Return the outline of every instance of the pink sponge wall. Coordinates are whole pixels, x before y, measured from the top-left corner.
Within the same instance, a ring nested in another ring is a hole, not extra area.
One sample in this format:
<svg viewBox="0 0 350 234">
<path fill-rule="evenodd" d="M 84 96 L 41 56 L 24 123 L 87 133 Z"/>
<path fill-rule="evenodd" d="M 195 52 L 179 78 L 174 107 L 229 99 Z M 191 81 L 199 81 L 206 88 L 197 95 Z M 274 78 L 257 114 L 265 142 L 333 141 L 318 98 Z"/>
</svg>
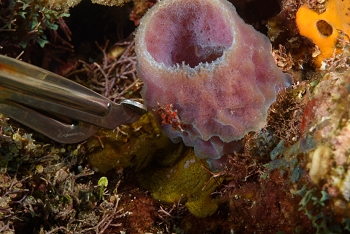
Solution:
<svg viewBox="0 0 350 234">
<path fill-rule="evenodd" d="M 142 19 L 135 38 L 138 63 L 138 75 L 144 82 L 142 95 L 149 109 L 157 109 L 157 102 L 161 105 L 172 104 L 182 122 L 183 131 L 164 124 L 162 128 L 173 141 L 183 140 L 186 145 L 194 147 L 196 155 L 201 158 L 216 159 L 237 149 L 237 141 L 250 131 L 256 131 L 262 128 L 266 122 L 267 110 L 276 98 L 277 88 L 286 84 L 287 76 L 278 69 L 271 54 L 271 46 L 267 37 L 254 30 L 252 26 L 245 24 L 237 14 L 233 5 L 225 0 L 162 0 L 150 9 Z"/>
</svg>

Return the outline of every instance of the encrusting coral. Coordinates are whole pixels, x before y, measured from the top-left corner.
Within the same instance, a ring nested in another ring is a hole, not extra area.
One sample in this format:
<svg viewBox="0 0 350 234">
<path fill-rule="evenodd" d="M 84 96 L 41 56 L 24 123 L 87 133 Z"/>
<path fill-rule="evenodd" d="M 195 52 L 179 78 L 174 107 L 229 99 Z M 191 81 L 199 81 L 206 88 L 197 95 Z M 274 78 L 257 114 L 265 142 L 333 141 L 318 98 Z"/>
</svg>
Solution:
<svg viewBox="0 0 350 234">
<path fill-rule="evenodd" d="M 306 110 L 311 109 L 311 111 L 305 111 L 303 121 L 306 122 L 304 131 L 306 136 L 312 136 L 313 140 L 316 144 L 315 149 L 308 154 L 307 161 L 307 167 L 311 181 L 325 190 L 333 200 L 336 213 L 341 213 L 346 217 L 350 217 L 349 209 L 350 205 L 350 182 L 349 178 L 350 172 L 349 168 L 350 162 L 349 150 L 350 138 L 349 101 L 349 91 L 350 72 L 331 72 L 326 74 L 315 88 L 313 92 L 312 99 L 307 105 Z"/>
<path fill-rule="evenodd" d="M 350 164 L 350 131 L 349 108 L 349 100 L 350 95 L 349 88 L 350 76 L 348 59 L 349 59 L 348 44 L 343 54 L 336 56 L 336 60 L 327 60 L 326 70 L 328 71 L 322 77 L 315 81 L 310 83 L 308 98 L 309 100 L 305 109 L 301 126 L 302 137 L 300 140 L 300 149 L 304 148 L 299 156 L 300 164 L 302 169 L 306 169 L 311 185 L 303 184 L 303 188 L 297 191 L 303 197 L 299 204 L 301 212 L 302 209 L 317 229 L 317 233 L 348 233 L 350 230 Z M 308 150 L 304 150 L 308 141 L 311 146 Z"/>
<path fill-rule="evenodd" d="M 264 166 L 270 170 L 278 169 L 288 173 L 288 177 L 298 188 L 297 194 L 303 198 L 299 203 L 299 210 L 304 212 L 312 222 L 318 233 L 344 233 L 349 230 L 350 216 L 350 154 L 350 136 L 349 103 L 350 92 L 349 85 L 350 80 L 349 63 L 349 44 L 344 49 L 344 53 L 337 55 L 334 59 L 326 60 L 326 73 L 316 73 L 312 81 L 308 83 L 302 99 L 305 106 L 300 126 L 300 139 L 292 145 L 281 141 L 270 154 L 272 161 Z"/>
<path fill-rule="evenodd" d="M 309 4 L 305 4 L 299 8 L 296 14 L 296 21 L 301 35 L 309 38 L 317 45 L 320 51 L 315 60 L 316 66 L 320 67 L 323 60 L 331 58 L 335 54 L 340 53 L 341 45 L 337 45 L 337 41 L 340 37 L 343 39 L 342 33 L 350 35 L 350 1 L 328 0 L 325 5 L 325 10 L 321 13 L 309 8 Z M 344 38 L 348 41 L 349 41 L 349 38 Z"/>
<path fill-rule="evenodd" d="M 265 36 L 254 30 L 252 26 L 245 24 L 237 14 L 233 5 L 225 0 L 192 0 L 169 0 L 159 2 L 147 12 L 141 21 L 135 40 L 135 48 L 138 60 L 138 74 L 144 82 L 142 94 L 149 109 L 165 109 L 167 113 L 161 112 L 164 124 L 162 128 L 171 139 L 176 143 L 181 137 L 187 146 L 194 146 L 196 157 L 210 159 L 218 159 L 224 154 L 232 152 L 240 147 L 237 141 L 250 131 L 256 131 L 263 127 L 266 121 L 267 109 L 275 101 L 278 88 L 288 84 L 288 76 L 279 70 L 271 54 L 271 45 Z"/>
</svg>

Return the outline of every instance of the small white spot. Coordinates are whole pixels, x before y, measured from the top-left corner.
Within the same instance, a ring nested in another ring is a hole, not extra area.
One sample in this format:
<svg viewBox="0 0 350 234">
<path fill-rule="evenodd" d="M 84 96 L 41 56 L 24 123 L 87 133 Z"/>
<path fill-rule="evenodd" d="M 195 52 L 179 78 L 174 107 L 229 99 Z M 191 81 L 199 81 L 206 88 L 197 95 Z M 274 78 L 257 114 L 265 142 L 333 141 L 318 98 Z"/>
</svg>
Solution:
<svg viewBox="0 0 350 234">
<path fill-rule="evenodd" d="M 188 168 L 190 165 L 190 164 L 195 163 L 195 159 L 190 159 L 192 160 L 187 160 L 184 166 L 184 169 Z"/>
</svg>

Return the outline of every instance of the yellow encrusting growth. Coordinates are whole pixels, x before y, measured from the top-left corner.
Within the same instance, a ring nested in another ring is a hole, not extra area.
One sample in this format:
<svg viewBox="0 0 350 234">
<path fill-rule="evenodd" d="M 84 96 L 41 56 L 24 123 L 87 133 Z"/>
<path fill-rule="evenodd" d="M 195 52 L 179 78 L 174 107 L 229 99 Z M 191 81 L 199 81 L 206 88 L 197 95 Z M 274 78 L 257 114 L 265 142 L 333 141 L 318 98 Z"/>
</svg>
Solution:
<svg viewBox="0 0 350 234">
<path fill-rule="evenodd" d="M 319 14 L 315 11 L 309 8 L 307 3 L 300 7 L 296 14 L 296 21 L 299 31 L 301 35 L 309 38 L 314 43 L 319 47 L 320 53 L 315 60 L 316 66 L 320 67 L 323 60 L 332 57 L 334 53 L 340 53 L 341 51 L 336 45 L 337 39 L 340 35 L 339 30 L 343 32 L 348 35 L 350 35 L 350 1 L 333 0 L 329 0 L 326 4 L 326 10 L 321 14 Z M 345 40 L 349 40 L 349 38 L 345 37 Z"/>
<path fill-rule="evenodd" d="M 86 144 L 87 147 L 88 161 L 91 167 L 100 172 L 105 173 L 111 169 L 120 170 L 129 167 L 134 167 L 137 171 L 147 166 L 157 155 L 157 153 L 162 154 L 170 162 L 172 157 L 176 160 L 182 152 L 173 152 L 169 153 L 167 149 L 174 150 L 172 149 L 178 145 L 175 145 L 163 134 L 158 126 L 154 117 L 151 113 L 147 113 L 134 123 L 133 124 L 120 126 L 119 130 L 113 131 L 100 130 L 98 133 L 101 142 L 100 142 L 98 138 L 90 138 Z M 100 146 L 102 141 L 103 147 Z"/>
<path fill-rule="evenodd" d="M 62 10 L 64 12 L 69 12 L 69 9 L 79 4 L 82 0 L 48 0 L 48 7 L 58 10 Z M 122 6 L 126 3 L 131 1 L 129 0 L 90 0 L 93 2 L 91 3 L 98 4 L 108 6 Z"/>
<path fill-rule="evenodd" d="M 82 1 L 80 0 L 48 0 L 48 6 L 51 8 L 58 10 L 62 10 L 64 12 L 69 12 L 69 9 L 76 6 L 77 5 Z"/>
<path fill-rule="evenodd" d="M 129 2 L 131 0 L 92 0 L 92 3 L 96 3 L 101 5 L 112 6 L 121 6 L 125 3 Z"/>
<path fill-rule="evenodd" d="M 207 169 L 209 165 L 204 159 L 200 159 L 195 156 L 193 148 L 185 148 L 182 143 L 175 144 L 171 142 L 169 138 L 164 135 L 156 122 L 155 117 L 152 113 L 148 112 L 133 124 L 120 126 L 120 130 L 112 131 L 101 130 L 97 133 L 99 137 L 91 138 L 85 143 L 87 152 L 89 165 L 96 171 L 102 173 L 106 173 L 110 170 L 122 171 L 126 168 L 134 168 L 136 172 L 136 177 L 141 187 L 151 192 L 154 199 L 164 203 L 177 203 L 179 200 L 184 203 L 192 214 L 198 217 L 206 217 L 215 213 L 218 208 L 218 199 L 212 198 L 211 194 L 217 186 L 221 184 L 224 178 L 220 176 L 215 176 Z"/>
<path fill-rule="evenodd" d="M 159 165 L 153 164 L 137 174 L 137 178 L 141 187 L 146 189 L 151 192 L 154 199 L 164 203 L 177 203 L 179 200 L 184 203 L 191 213 L 196 216 L 202 218 L 212 215 L 218 208 L 218 200 L 209 196 L 215 189 L 223 181 L 223 177 L 212 178 L 212 174 L 204 168 L 209 166 L 205 160 L 196 157 L 192 148 L 187 148 L 179 160 L 173 165 L 166 167 L 160 167 Z"/>
</svg>

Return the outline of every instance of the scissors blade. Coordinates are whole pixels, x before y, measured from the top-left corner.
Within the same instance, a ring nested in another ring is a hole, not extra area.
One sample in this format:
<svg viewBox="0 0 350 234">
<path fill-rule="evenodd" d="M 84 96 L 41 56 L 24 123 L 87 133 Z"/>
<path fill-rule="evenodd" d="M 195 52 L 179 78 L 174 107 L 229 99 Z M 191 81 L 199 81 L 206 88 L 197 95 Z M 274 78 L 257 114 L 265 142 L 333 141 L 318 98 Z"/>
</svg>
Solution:
<svg viewBox="0 0 350 234">
<path fill-rule="evenodd" d="M 100 127 L 83 122 L 80 121 L 76 123 L 69 124 L 58 121 L 31 109 L 26 107 L 10 101 L 6 101 L 5 103 L 0 103 L 0 110 L 4 115 L 8 116 L 17 121 L 31 128 L 36 131 L 41 133 L 58 142 L 63 143 L 71 144 L 80 142 L 92 136 L 98 131 Z"/>
<path fill-rule="evenodd" d="M 0 112 L 45 135 L 59 142 L 66 143 L 74 143 L 84 140 L 93 134 L 101 127 L 113 129 L 122 124 L 135 122 L 143 114 L 147 112 L 145 106 L 140 103 L 130 100 L 125 100 L 120 103 L 115 103 L 87 88 L 65 78 L 51 72 L 17 60 L 4 56 L 0 55 L 0 104 Z M 77 124 L 66 123 L 56 119 L 52 116 L 58 116 L 67 118 Z M 50 116 L 46 115 L 47 112 Z"/>
</svg>

